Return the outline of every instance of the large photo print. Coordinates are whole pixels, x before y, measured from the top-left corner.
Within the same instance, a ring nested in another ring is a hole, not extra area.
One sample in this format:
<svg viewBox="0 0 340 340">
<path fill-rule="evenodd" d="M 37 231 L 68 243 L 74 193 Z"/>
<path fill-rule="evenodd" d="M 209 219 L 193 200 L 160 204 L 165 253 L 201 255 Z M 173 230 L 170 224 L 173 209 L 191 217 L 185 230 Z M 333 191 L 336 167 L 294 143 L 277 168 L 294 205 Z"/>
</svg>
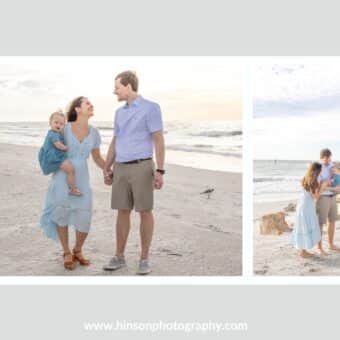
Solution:
<svg viewBox="0 0 340 340">
<path fill-rule="evenodd" d="M 242 127 L 241 122 L 242 100 L 241 92 L 242 66 L 236 59 L 220 58 L 132 57 L 14 58 L 0 58 L 0 88 L 1 98 L 0 147 L 2 156 L 0 162 L 1 199 L 0 218 L 0 275 L 12 276 L 21 275 L 99 275 L 103 276 L 122 275 L 226 276 L 242 274 L 241 234 L 242 228 Z"/>
</svg>

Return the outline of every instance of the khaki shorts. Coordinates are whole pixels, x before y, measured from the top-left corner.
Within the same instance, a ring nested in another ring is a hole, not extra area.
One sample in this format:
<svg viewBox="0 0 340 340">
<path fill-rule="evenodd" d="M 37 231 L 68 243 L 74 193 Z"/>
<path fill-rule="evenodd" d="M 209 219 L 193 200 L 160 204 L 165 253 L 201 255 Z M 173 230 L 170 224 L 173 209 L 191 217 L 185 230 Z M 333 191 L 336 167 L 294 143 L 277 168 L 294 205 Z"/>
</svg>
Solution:
<svg viewBox="0 0 340 340">
<path fill-rule="evenodd" d="M 321 195 L 319 200 L 317 201 L 316 208 L 319 219 L 319 224 L 322 225 L 327 224 L 327 218 L 329 222 L 335 222 L 337 219 L 337 210 L 336 195 L 332 196 L 325 196 Z"/>
<path fill-rule="evenodd" d="M 111 208 L 119 210 L 131 210 L 135 207 L 135 211 L 151 211 L 153 208 L 153 190 L 154 168 L 155 168 L 153 160 L 149 159 L 138 163 L 131 164 L 115 163 L 113 170 L 112 199 L 111 197 Z"/>
</svg>

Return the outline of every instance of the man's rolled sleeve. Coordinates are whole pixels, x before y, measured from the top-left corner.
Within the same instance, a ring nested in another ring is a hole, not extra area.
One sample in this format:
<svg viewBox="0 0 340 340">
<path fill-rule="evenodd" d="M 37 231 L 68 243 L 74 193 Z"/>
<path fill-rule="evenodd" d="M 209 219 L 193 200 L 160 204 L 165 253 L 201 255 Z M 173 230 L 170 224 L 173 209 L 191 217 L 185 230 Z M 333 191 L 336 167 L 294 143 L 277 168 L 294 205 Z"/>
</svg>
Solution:
<svg viewBox="0 0 340 340">
<path fill-rule="evenodd" d="M 163 125 L 161 111 L 160 107 L 158 104 L 154 104 L 147 114 L 146 119 L 148 129 L 150 133 L 158 132 L 163 130 Z"/>
</svg>

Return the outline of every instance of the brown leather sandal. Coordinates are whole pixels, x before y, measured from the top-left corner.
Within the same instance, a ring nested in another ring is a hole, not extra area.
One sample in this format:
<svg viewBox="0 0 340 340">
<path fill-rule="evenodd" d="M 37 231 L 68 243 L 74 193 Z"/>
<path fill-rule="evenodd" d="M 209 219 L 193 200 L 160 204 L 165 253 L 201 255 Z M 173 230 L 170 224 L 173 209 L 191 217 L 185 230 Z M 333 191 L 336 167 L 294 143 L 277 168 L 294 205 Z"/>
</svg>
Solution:
<svg viewBox="0 0 340 340">
<path fill-rule="evenodd" d="M 68 252 L 63 254 L 64 262 L 64 268 L 69 270 L 73 270 L 75 268 L 76 264 L 74 260 L 74 258 L 72 254 L 70 253 L 72 252 Z M 67 260 L 65 259 L 68 254 L 71 258 L 71 260 Z"/>
<path fill-rule="evenodd" d="M 69 189 L 69 194 L 75 196 L 81 196 L 83 195 L 79 189 L 75 187 L 73 187 Z"/>
<path fill-rule="evenodd" d="M 79 251 L 75 251 L 77 250 L 73 249 L 73 256 L 74 260 L 79 262 L 79 264 L 85 266 L 90 265 L 90 263 L 91 263 L 89 259 L 84 258 L 81 252 L 81 250 Z"/>
</svg>

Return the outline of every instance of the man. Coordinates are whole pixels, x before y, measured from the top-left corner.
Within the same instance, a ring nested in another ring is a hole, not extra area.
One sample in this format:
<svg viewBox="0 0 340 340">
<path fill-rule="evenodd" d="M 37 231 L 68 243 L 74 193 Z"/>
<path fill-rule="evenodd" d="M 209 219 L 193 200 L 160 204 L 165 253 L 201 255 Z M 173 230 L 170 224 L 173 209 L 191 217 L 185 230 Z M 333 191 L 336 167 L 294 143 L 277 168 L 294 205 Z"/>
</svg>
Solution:
<svg viewBox="0 0 340 340">
<path fill-rule="evenodd" d="M 104 182 L 112 187 L 112 194 L 111 207 L 118 211 L 116 226 L 116 252 L 114 257 L 104 266 L 104 270 L 116 270 L 126 266 L 124 254 L 130 228 L 130 217 L 133 207 L 140 215 L 141 256 L 137 273 L 143 275 L 151 272 L 149 261 L 149 250 L 152 238 L 154 226 L 153 209 L 153 189 L 161 189 L 163 184 L 165 150 L 164 143 L 162 118 L 159 105 L 144 98 L 138 94 L 138 79 L 135 73 L 126 70 L 116 76 L 114 93 L 119 101 L 126 101 L 125 105 L 116 111 L 114 126 L 114 136 L 109 148 L 104 171 Z M 154 146 L 157 166 L 154 172 L 153 153 Z M 110 170 L 114 163 L 114 171 Z"/>
<path fill-rule="evenodd" d="M 324 190 L 321 194 L 319 199 L 316 204 L 317 213 L 319 218 L 319 222 L 321 231 L 322 232 L 323 225 L 327 223 L 328 218 L 328 236 L 329 248 L 332 250 L 340 251 L 340 248 L 334 244 L 334 239 L 335 223 L 337 219 L 337 211 L 336 194 L 334 191 Z M 328 149 L 323 149 L 320 153 L 320 158 L 322 165 L 322 169 L 318 179 L 320 183 L 331 180 L 333 175 L 332 170 L 333 165 L 331 160 L 332 152 Z M 320 241 L 318 246 L 320 255 L 326 255 L 322 247 L 322 241 Z"/>
</svg>

